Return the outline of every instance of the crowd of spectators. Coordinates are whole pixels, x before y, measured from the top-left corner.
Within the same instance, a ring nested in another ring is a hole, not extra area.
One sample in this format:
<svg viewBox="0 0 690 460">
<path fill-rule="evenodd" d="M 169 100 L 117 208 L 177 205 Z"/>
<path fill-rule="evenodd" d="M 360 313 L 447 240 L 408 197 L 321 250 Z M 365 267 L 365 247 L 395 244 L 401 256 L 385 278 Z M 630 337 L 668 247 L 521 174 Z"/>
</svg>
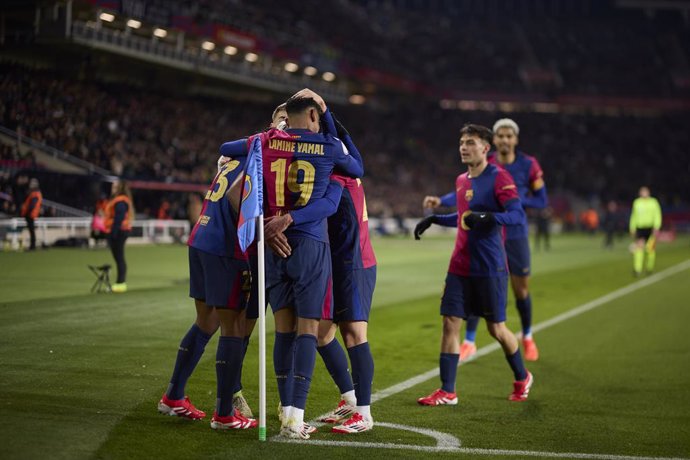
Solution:
<svg viewBox="0 0 690 460">
<path fill-rule="evenodd" d="M 375 110 L 365 106 L 331 106 L 351 132 L 365 159 L 368 202 L 371 215 L 408 216 L 420 215 L 422 197 L 426 194 L 441 194 L 452 189 L 455 177 L 461 169 L 457 152 L 458 129 L 467 121 L 491 126 L 497 118 L 506 115 L 515 119 L 521 128 L 521 148 L 537 157 L 545 170 L 546 180 L 551 193 L 571 192 L 588 199 L 592 198 L 629 200 L 640 184 L 648 184 L 667 204 L 687 200 L 687 178 L 690 173 L 690 139 L 686 129 L 690 124 L 690 113 L 653 117 L 572 115 L 560 114 L 467 112 L 442 109 L 432 102 L 402 99 L 391 110 Z M 86 81 L 10 64 L 1 64 L 0 69 L 0 119 L 4 127 L 22 131 L 24 135 L 110 170 L 117 175 L 144 180 L 208 183 L 214 174 L 219 145 L 224 141 L 242 137 L 265 128 L 279 97 L 271 103 L 194 98 L 123 86 Z M 3 157 L 10 155 L 8 147 L 2 147 Z M 137 206 L 150 208 L 154 216 L 157 206 Z"/>
<path fill-rule="evenodd" d="M 284 2 L 278 9 L 272 0 L 173 0 L 159 6 L 193 19 L 198 24 L 225 24 L 258 38 L 264 51 L 274 54 L 296 57 L 304 64 L 322 63 L 329 70 L 346 75 L 356 73 L 355 69 L 364 68 L 382 71 L 439 91 L 476 91 L 509 92 L 532 90 L 565 91 L 569 93 L 667 96 L 686 91 L 687 87 L 676 84 L 673 76 L 680 70 L 686 73 L 690 54 L 687 43 L 687 24 L 680 13 L 649 15 L 644 11 L 620 9 L 613 0 L 593 0 L 573 2 L 553 2 L 546 0 L 527 2 L 501 1 L 496 2 L 448 1 L 435 2 L 351 0 Z M 549 73 L 551 82 L 546 89 L 523 77 L 526 69 Z"/>
</svg>

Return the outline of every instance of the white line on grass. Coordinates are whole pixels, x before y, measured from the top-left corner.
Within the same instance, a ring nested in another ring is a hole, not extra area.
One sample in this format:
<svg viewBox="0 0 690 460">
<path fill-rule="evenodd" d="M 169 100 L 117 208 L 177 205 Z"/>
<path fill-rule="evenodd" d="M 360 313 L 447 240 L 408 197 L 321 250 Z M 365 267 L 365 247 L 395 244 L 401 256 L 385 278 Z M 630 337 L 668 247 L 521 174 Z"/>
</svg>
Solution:
<svg viewBox="0 0 690 460">
<path fill-rule="evenodd" d="M 535 333 L 580 315 L 593 309 L 631 293 L 667 278 L 690 268 L 690 260 L 687 260 L 658 273 L 611 292 L 605 295 L 535 325 L 532 329 Z M 373 403 L 413 387 L 439 375 L 439 367 L 433 369 L 392 386 L 379 391 L 372 395 L 371 402 Z M 468 360 L 459 362 L 459 366 L 500 349 L 500 345 L 495 342 L 477 350 L 476 354 Z"/>
<path fill-rule="evenodd" d="M 479 455 L 523 456 L 550 458 L 569 458 L 603 460 L 685 460 L 680 458 L 627 456 L 600 454 L 550 452 L 470 448 L 459 447 L 460 443 L 456 438 L 450 435 L 434 431 L 381 422 L 377 422 L 377 426 L 413 431 L 433 437 L 437 440 L 437 446 L 419 446 L 404 444 L 315 440 L 304 443 L 310 445 L 399 449 L 436 452 L 449 451 L 460 453 Z M 535 333 L 580 315 L 612 301 L 667 278 L 690 268 L 690 259 L 689 259 L 649 277 L 638 281 L 574 308 L 536 325 L 532 329 Z M 375 393 L 371 398 L 372 404 L 383 399 L 409 389 L 419 384 L 427 381 L 439 375 L 439 367 L 433 369 Z M 495 342 L 479 349 L 475 355 L 470 359 L 460 362 L 459 366 L 479 358 L 499 349 L 500 345 Z M 280 442 L 304 442 L 284 439 L 276 436 L 272 440 Z M 439 440 L 438 434 L 447 436 L 444 441 Z"/>
<path fill-rule="evenodd" d="M 513 450 L 490 449 L 472 448 L 460 448 L 455 451 L 461 453 L 479 455 L 514 456 L 553 458 L 591 459 L 596 460 L 688 460 L 683 458 L 671 457 L 652 457 L 630 456 L 580 453 L 527 451 Z"/>
<path fill-rule="evenodd" d="M 437 442 L 435 446 L 424 446 L 404 444 L 369 442 L 339 441 L 313 440 L 308 442 L 309 445 L 318 445 L 348 447 L 363 447 L 393 449 L 400 449 L 433 452 L 457 452 L 460 447 L 460 441 L 454 436 L 434 430 L 384 422 L 377 422 L 377 427 L 382 427 L 418 433 L 434 438 Z M 292 440 L 278 437 L 274 437 L 272 440 L 280 442 L 302 443 L 305 441 L 297 440 Z"/>
</svg>

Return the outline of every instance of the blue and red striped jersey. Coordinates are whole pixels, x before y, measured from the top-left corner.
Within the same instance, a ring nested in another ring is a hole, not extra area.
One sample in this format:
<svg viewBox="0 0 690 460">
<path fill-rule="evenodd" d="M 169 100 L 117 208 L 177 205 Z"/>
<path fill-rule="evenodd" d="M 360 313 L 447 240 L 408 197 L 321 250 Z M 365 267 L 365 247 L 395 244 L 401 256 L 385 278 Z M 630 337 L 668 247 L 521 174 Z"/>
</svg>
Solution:
<svg viewBox="0 0 690 460">
<path fill-rule="evenodd" d="M 238 243 L 237 234 L 237 216 L 225 195 L 229 186 L 242 174 L 246 160 L 246 146 L 243 155 L 238 155 L 237 151 L 233 152 L 232 159 L 222 167 L 213 180 L 205 196 L 200 215 L 190 234 L 187 245 L 211 254 L 243 260 L 247 260 L 247 255 L 242 253 Z M 221 146 L 221 154 L 228 156 Z M 242 143 L 246 145 L 247 139 L 235 143 Z"/>
<path fill-rule="evenodd" d="M 514 182 L 517 187 L 518 194 L 521 199 L 527 197 L 530 193 L 538 190 L 544 187 L 543 172 L 536 158 L 519 151 L 515 154 L 515 160 L 509 164 L 503 164 L 499 163 L 495 152 L 490 153 L 488 157 L 488 163 L 496 165 L 508 171 L 512 177 Z M 526 217 L 521 225 L 509 226 L 506 227 L 506 239 L 515 239 L 526 238 L 528 235 L 528 225 Z"/>
<path fill-rule="evenodd" d="M 289 129 L 285 131 L 273 129 L 260 134 L 262 141 L 264 189 L 264 205 L 266 216 L 269 217 L 302 208 L 316 199 L 324 197 L 329 184 L 331 174 L 336 166 L 346 174 L 359 178 L 363 173 L 362 161 L 358 152 L 350 153 L 339 139 L 329 134 L 314 133 L 304 129 Z M 316 221 L 299 223 L 289 227 L 284 233 L 289 237 L 308 237 L 319 241 L 328 242 L 326 219 L 321 219 Z"/>
<path fill-rule="evenodd" d="M 363 269 L 372 267 L 376 265 L 376 260 L 369 236 L 366 202 L 362 181 L 358 179 L 353 179 L 339 174 L 335 174 L 331 177 L 343 185 L 343 192 L 336 213 L 328 218 L 328 229 L 333 265 L 338 265 L 352 269 Z"/>
<path fill-rule="evenodd" d="M 469 229 L 463 222 L 464 217 L 471 212 L 490 212 L 499 213 L 504 212 L 508 203 L 519 199 L 516 186 L 506 170 L 489 163 L 479 177 L 468 177 L 468 173 L 463 173 L 456 178 L 457 222 L 457 233 L 455 246 L 448 271 L 453 274 L 464 276 L 502 276 L 508 274 L 508 270 L 501 227 L 497 226 L 489 232 L 475 229 Z"/>
</svg>

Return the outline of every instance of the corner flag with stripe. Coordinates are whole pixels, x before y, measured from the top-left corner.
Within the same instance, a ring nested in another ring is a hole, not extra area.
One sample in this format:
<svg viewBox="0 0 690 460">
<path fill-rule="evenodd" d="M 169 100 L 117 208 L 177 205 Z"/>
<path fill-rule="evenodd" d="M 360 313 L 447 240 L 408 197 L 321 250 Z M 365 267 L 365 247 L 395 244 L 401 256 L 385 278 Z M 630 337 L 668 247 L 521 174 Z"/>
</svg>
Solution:
<svg viewBox="0 0 690 460">
<path fill-rule="evenodd" d="M 242 190 L 242 198 L 240 206 L 237 231 L 239 244 L 244 253 L 254 240 L 256 233 L 256 218 L 263 214 L 263 197 L 262 154 L 261 141 L 260 136 L 255 136 L 251 143 L 248 154 L 244 179 Z"/>
</svg>

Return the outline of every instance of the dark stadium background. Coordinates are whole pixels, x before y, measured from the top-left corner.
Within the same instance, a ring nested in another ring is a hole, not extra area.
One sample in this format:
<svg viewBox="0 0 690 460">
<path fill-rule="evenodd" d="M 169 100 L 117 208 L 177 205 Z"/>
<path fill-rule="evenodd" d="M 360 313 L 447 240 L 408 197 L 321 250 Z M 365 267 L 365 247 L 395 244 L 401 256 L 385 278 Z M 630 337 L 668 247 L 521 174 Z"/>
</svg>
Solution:
<svg viewBox="0 0 690 460">
<path fill-rule="evenodd" d="M 690 2 L 641 0 L 345 0 L 277 2 L 266 0 L 181 1 L 145 0 L 33 1 L 5 0 L 0 8 L 0 217 L 15 216 L 26 192 L 28 177 L 38 177 L 45 197 L 58 205 L 44 205 L 44 216 L 63 215 L 61 204 L 90 214 L 115 175 L 132 180 L 138 217 L 196 220 L 196 198 L 213 176 L 219 144 L 264 129 L 274 107 L 300 88 L 309 87 L 322 94 L 352 134 L 365 159 L 369 216 L 401 219 L 420 216 L 423 195 L 447 193 L 460 169 L 457 153 L 458 130 L 466 121 L 491 125 L 499 116 L 515 118 L 521 129 L 521 149 L 537 157 L 545 171 L 554 221 L 574 229 L 580 212 L 592 206 L 603 218 L 607 202 L 616 201 L 621 230 L 625 231 L 626 212 L 640 185 L 649 185 L 664 207 L 665 229 L 684 230 L 690 225 L 690 131 Z M 170 205 L 168 212 L 159 212 L 164 201 Z"/>
</svg>

